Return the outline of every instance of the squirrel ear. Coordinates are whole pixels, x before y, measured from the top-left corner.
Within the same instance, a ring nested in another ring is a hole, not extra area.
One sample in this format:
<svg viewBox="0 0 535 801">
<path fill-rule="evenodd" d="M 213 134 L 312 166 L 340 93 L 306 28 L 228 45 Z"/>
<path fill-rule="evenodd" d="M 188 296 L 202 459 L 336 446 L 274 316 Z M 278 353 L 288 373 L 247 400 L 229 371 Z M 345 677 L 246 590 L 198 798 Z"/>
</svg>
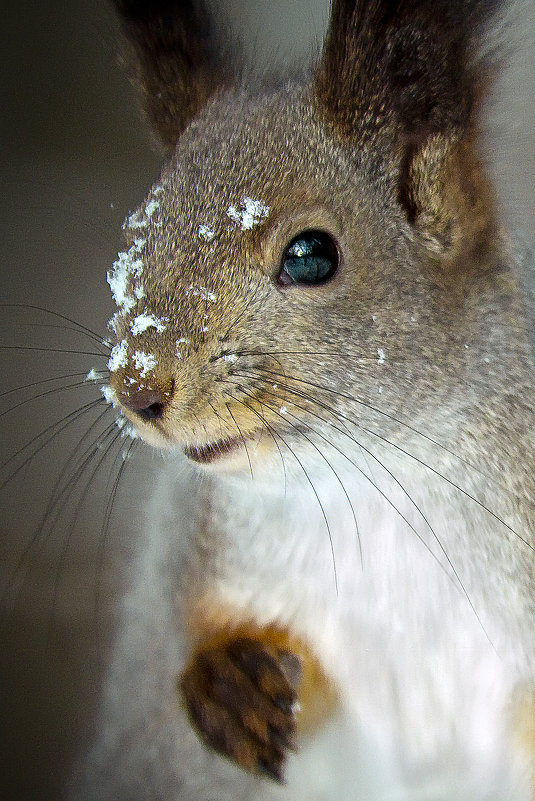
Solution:
<svg viewBox="0 0 535 801">
<path fill-rule="evenodd" d="M 153 129 L 166 148 L 172 151 L 182 131 L 218 89 L 230 84 L 235 73 L 235 48 L 225 48 L 215 35 L 214 24 L 203 3 L 192 0 L 113 0 L 125 34 L 131 45 L 134 70 L 133 81 L 140 91 L 145 111 Z"/>
<path fill-rule="evenodd" d="M 455 222 L 450 219 L 453 203 L 448 203 L 449 181 L 459 180 L 459 170 L 454 163 L 460 151 L 465 162 L 467 157 L 465 145 L 473 136 L 473 110 L 484 80 L 482 65 L 476 63 L 482 26 L 496 9 L 501 0 L 333 0 L 330 22 L 324 45 L 323 55 L 314 79 L 314 91 L 318 109 L 332 124 L 341 137 L 365 147 L 366 143 L 388 161 L 399 177 L 398 197 L 411 223 L 440 249 L 449 241 Z M 476 175 L 470 165 L 471 176 Z"/>
</svg>

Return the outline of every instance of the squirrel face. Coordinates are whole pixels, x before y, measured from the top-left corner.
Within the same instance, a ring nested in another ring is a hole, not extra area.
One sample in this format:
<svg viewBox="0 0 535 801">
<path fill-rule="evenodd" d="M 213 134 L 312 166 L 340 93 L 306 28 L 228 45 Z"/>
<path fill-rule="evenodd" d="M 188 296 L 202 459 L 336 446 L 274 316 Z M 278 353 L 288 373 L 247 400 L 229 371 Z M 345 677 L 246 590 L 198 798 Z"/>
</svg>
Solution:
<svg viewBox="0 0 535 801">
<path fill-rule="evenodd" d="M 255 96 L 229 92 L 209 105 L 182 134 L 171 162 L 144 203 L 125 223 L 128 246 L 108 277 L 120 310 L 113 320 L 118 340 L 110 358 L 111 386 L 124 411 L 149 443 L 180 446 L 204 463 L 259 435 L 270 407 L 278 414 L 293 400 L 270 374 L 289 372 L 294 379 L 305 380 L 316 374 L 321 360 L 327 382 L 357 386 L 363 398 L 386 382 L 380 371 L 386 349 L 390 360 L 404 352 L 405 376 L 397 374 L 390 402 L 394 411 L 401 381 L 411 383 L 415 371 L 420 372 L 423 395 L 429 383 L 421 364 L 423 350 L 432 351 L 434 361 L 455 359 L 454 351 L 440 352 L 440 343 L 454 315 L 459 315 L 466 274 L 435 260 L 415 234 L 398 199 L 400 171 L 391 163 L 390 152 L 365 130 L 359 144 L 334 137 L 331 123 L 320 117 L 309 86 L 296 85 Z M 320 237 L 311 256 L 292 254 L 292 276 L 287 269 L 288 249 L 296 239 L 300 248 L 311 234 Z M 426 340 L 406 358 L 415 334 L 415 321 L 426 316 Z M 302 278 L 303 265 L 323 264 L 319 275 Z M 344 361 L 345 377 L 341 376 L 339 361 Z"/>
</svg>

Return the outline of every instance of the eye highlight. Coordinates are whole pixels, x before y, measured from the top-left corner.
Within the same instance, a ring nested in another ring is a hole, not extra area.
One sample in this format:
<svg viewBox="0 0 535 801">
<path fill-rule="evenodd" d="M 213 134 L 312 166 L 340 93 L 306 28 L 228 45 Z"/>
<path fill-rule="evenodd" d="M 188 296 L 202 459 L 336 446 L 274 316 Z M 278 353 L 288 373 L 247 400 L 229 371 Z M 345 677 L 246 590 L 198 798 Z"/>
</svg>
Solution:
<svg viewBox="0 0 535 801">
<path fill-rule="evenodd" d="M 282 257 L 278 283 L 283 286 L 296 285 L 310 285 L 324 283 L 334 275 L 339 265 L 339 256 L 338 249 L 332 237 L 325 232 L 317 230 L 305 230 L 293 238 L 286 248 Z"/>
</svg>

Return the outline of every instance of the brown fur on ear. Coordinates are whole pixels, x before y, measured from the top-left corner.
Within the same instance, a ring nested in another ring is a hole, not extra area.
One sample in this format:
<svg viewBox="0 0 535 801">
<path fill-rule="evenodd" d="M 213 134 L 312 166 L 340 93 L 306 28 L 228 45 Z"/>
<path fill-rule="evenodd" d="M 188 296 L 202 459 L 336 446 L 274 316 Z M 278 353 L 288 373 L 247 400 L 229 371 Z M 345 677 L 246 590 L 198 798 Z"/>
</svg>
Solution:
<svg viewBox="0 0 535 801">
<path fill-rule="evenodd" d="M 462 263 L 466 266 L 467 261 L 477 263 L 479 250 L 491 247 L 495 237 L 494 196 L 491 185 L 485 175 L 472 143 L 468 137 L 459 142 L 438 135 L 430 137 L 422 147 L 407 150 L 406 159 L 400 174 L 398 198 L 406 210 L 407 217 L 431 254 L 443 261 L 449 266 L 455 264 L 462 256 Z"/>
<path fill-rule="evenodd" d="M 182 131 L 218 89 L 230 85 L 236 72 L 236 48 L 224 47 L 214 30 L 214 24 L 203 3 L 192 0 L 113 0 L 125 34 L 131 45 L 134 65 L 134 82 L 140 90 L 144 107 L 151 126 L 166 148 L 172 151 Z"/>
<path fill-rule="evenodd" d="M 459 216 L 473 208 L 475 195 L 485 184 L 475 155 L 468 155 L 467 146 L 474 136 L 473 110 L 481 90 L 483 67 L 477 68 L 477 38 L 484 23 L 496 10 L 500 0 L 349 0 L 334 0 L 322 60 L 316 73 L 314 87 L 317 106 L 340 136 L 362 148 L 368 142 L 398 174 L 397 196 L 409 220 L 431 251 L 443 254 L 454 251 L 466 222 Z M 460 173 L 461 167 L 469 170 L 469 180 L 464 182 Z"/>
</svg>

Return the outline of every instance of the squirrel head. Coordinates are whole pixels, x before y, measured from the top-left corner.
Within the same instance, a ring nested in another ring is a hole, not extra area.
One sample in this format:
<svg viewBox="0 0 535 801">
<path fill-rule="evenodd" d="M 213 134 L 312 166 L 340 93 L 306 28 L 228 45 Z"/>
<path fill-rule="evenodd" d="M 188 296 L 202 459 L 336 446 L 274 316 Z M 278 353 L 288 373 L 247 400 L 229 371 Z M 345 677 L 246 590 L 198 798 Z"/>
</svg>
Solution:
<svg viewBox="0 0 535 801">
<path fill-rule="evenodd" d="M 393 350 L 406 354 L 413 340 L 415 315 L 429 318 L 425 343 L 414 353 L 433 350 L 444 359 L 451 358 L 443 344 L 458 309 L 480 276 L 488 272 L 496 237 L 492 197 L 477 152 L 477 110 L 490 73 L 477 56 L 479 38 L 492 4 L 480 2 L 335 0 L 320 62 L 306 77 L 246 81 L 244 69 L 229 56 L 237 49 L 221 43 L 204 6 L 191 2 L 118 0 L 116 4 L 132 49 L 135 71 L 149 121 L 171 155 L 159 182 L 125 224 L 127 245 L 108 277 L 119 309 L 112 322 L 118 339 L 110 358 L 111 388 L 123 410 L 150 443 L 181 445 L 191 457 L 206 463 L 275 425 L 294 389 L 283 391 L 284 375 L 300 381 L 317 378 L 319 355 L 331 351 L 322 367 L 322 385 L 366 387 L 365 363 L 381 364 L 382 343 L 391 336 Z M 412 380 L 408 358 L 406 382 Z"/>
</svg>

